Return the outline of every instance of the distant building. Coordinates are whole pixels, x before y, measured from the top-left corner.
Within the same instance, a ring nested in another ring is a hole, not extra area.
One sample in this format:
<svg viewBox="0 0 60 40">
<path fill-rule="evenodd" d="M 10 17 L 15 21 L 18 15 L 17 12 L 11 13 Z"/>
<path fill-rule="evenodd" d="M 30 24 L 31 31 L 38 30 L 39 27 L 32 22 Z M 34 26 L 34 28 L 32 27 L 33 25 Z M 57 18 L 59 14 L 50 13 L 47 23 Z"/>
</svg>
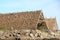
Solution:
<svg viewBox="0 0 60 40">
<path fill-rule="evenodd" d="M 57 18 L 47 18 L 49 19 L 45 19 L 46 24 L 49 30 L 56 30 L 54 31 L 58 30 L 56 19 Z"/>
<path fill-rule="evenodd" d="M 29 11 L 25 12 L 20 12 L 14 13 L 4 14 L 0 14 L 0 29 L 1 27 L 4 28 L 8 28 L 12 27 L 14 29 L 19 29 L 17 30 L 26 29 L 34 29 L 41 28 L 42 30 L 42 28 L 51 30 L 54 31 L 52 30 L 57 30 L 58 29 L 57 25 L 56 20 L 55 18 L 45 19 L 42 11 L 40 10 L 36 11 L 32 11 L 28 12 Z"/>
</svg>

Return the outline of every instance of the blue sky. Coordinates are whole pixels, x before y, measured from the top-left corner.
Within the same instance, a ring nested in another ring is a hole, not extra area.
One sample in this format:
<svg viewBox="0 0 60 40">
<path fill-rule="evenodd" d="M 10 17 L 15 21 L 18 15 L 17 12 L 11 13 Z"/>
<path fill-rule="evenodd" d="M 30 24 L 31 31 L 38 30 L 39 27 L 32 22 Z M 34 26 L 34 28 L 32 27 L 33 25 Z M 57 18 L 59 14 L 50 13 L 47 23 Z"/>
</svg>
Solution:
<svg viewBox="0 0 60 40">
<path fill-rule="evenodd" d="M 56 17 L 58 26 L 60 30 L 60 0 L 0 0 L 0 13 L 4 14 L 5 13 L 14 12 L 27 11 L 42 10 L 43 12 L 45 17 L 51 18 L 52 17 Z"/>
</svg>

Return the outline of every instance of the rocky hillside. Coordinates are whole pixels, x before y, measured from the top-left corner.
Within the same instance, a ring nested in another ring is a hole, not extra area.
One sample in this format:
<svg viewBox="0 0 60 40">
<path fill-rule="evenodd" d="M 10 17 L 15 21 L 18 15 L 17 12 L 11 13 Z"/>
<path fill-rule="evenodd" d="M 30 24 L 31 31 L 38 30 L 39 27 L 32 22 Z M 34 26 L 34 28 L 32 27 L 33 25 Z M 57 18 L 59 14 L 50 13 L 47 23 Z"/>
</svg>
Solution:
<svg viewBox="0 0 60 40">
<path fill-rule="evenodd" d="M 45 40 L 52 39 L 59 39 L 60 37 L 60 31 L 52 32 L 45 31 L 35 30 L 15 30 L 11 31 L 0 31 L 0 39 L 7 39 L 5 40 L 10 39 L 10 40 L 14 39 L 18 39 L 25 40 L 30 39 L 28 40 L 36 39 L 40 39 L 41 40 L 41 39 Z"/>
</svg>

